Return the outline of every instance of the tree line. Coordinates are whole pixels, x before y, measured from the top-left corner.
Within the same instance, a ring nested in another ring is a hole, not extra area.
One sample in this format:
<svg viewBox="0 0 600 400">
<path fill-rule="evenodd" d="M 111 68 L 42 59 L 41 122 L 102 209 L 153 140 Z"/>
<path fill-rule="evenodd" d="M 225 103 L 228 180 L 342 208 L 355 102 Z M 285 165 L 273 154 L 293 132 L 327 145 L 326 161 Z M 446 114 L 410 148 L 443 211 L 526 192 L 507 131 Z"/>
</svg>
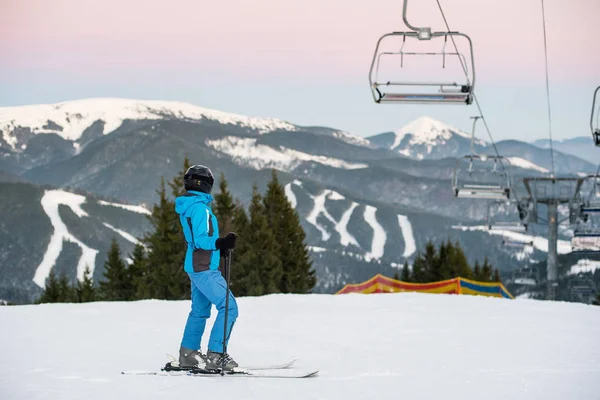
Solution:
<svg viewBox="0 0 600 400">
<path fill-rule="evenodd" d="M 237 247 L 234 251 L 231 266 L 231 289 L 236 296 L 256 296 L 274 293 L 309 293 L 316 285 L 316 277 L 305 241 L 306 236 L 300 224 L 299 216 L 287 199 L 284 189 L 278 178 L 274 169 L 265 194 L 261 195 L 255 183 L 247 212 L 239 200 L 234 200 L 224 175 L 220 176 L 218 193 L 214 194 L 212 209 L 217 218 L 221 237 L 231 230 L 238 235 Z M 82 280 L 72 286 L 66 276 L 57 277 L 52 269 L 46 283 L 45 291 L 37 303 L 107 301 L 122 301 L 148 299 L 182 300 L 190 298 L 190 282 L 183 267 L 187 245 L 175 206 L 175 198 L 184 194 L 183 175 L 190 165 L 188 157 L 184 159 L 183 171 L 165 185 L 164 177 L 157 191 L 159 198 L 148 217 L 152 228 L 136 245 L 127 263 L 123 258 L 118 242 L 113 238 L 104 266 L 103 278 L 94 286 L 88 267 Z"/>
<path fill-rule="evenodd" d="M 439 248 L 436 248 L 432 241 L 428 241 L 423 252 L 419 252 L 415 258 L 411 269 L 406 261 L 400 272 L 395 274 L 394 279 L 406 282 L 421 283 L 426 283 L 451 279 L 458 277 L 484 282 L 501 282 L 500 275 L 498 269 L 494 269 L 486 257 L 481 265 L 477 260 L 472 268 L 471 267 L 463 250 L 460 246 L 458 242 L 453 243 L 449 240 L 440 244 Z"/>
</svg>

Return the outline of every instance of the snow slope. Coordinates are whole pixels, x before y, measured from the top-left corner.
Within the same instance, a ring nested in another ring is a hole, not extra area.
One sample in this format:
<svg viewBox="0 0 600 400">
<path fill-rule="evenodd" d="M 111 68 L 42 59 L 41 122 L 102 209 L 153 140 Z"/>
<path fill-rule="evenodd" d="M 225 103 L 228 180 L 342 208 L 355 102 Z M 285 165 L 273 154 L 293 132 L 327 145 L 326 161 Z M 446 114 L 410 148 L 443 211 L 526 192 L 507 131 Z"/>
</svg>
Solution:
<svg viewBox="0 0 600 400">
<path fill-rule="evenodd" d="M 600 269 L 600 261 L 596 261 L 587 259 L 581 259 L 574 265 L 572 265 L 568 273 L 569 274 L 576 274 L 589 272 L 594 273 L 598 269 Z"/>
<path fill-rule="evenodd" d="M 401 229 L 405 244 L 405 248 L 404 250 L 403 257 L 409 257 L 416 252 L 416 244 L 411 223 L 407 217 L 399 214 L 398 216 L 397 214 L 399 225 Z"/>
<path fill-rule="evenodd" d="M 233 136 L 229 136 L 222 139 L 214 140 L 207 140 L 206 144 L 214 149 L 233 157 L 233 161 L 241 165 L 246 165 L 258 170 L 268 168 L 274 168 L 285 171 L 290 171 L 297 167 L 300 163 L 310 161 L 337 168 L 346 169 L 358 169 L 367 168 L 368 164 L 358 163 L 351 163 L 336 158 L 314 155 L 282 147 L 278 149 L 265 145 L 260 144 L 256 144 L 257 139 L 253 138 L 241 138 Z"/>
<path fill-rule="evenodd" d="M 77 276 L 79 280 L 83 280 L 86 265 L 90 270 L 92 276 L 95 265 L 95 260 L 98 250 L 92 249 L 76 238 L 70 233 L 59 215 L 59 205 L 66 205 L 80 218 L 89 215 L 81 209 L 81 205 L 87 199 L 83 196 L 59 190 L 50 190 L 45 192 L 41 200 L 41 205 L 48 216 L 54 229 L 51 239 L 43 258 L 36 270 L 33 280 L 40 287 L 45 287 L 45 282 L 51 270 L 54 266 L 62 250 L 63 241 L 73 242 L 81 248 L 82 254 L 77 266 Z"/>
<path fill-rule="evenodd" d="M 67 140 L 78 140 L 84 131 L 96 121 L 101 119 L 105 123 L 103 133 L 107 134 L 119 128 L 126 119 L 138 120 L 143 119 L 160 119 L 173 117 L 196 120 L 205 119 L 214 120 L 224 124 L 230 124 L 242 126 L 255 130 L 259 133 L 267 133 L 278 129 L 294 131 L 296 127 L 290 123 L 273 118 L 258 118 L 239 115 L 204 108 L 187 103 L 168 101 L 148 101 L 112 98 L 95 98 L 52 104 L 34 105 L 14 107 L 0 107 L 0 130 L 5 141 L 14 149 L 18 139 L 9 132 L 18 127 L 29 127 L 35 134 L 51 132 L 55 133 Z M 47 123 L 50 121 L 59 126 L 60 130 Z"/>
<path fill-rule="evenodd" d="M 516 157 L 512 156 L 514 157 L 507 157 L 508 160 L 511 166 L 515 166 L 516 167 L 525 169 L 529 169 L 544 173 L 548 173 L 550 171 L 549 170 L 520 157 Z"/>
<path fill-rule="evenodd" d="M 165 352 L 177 353 L 190 302 L 153 301 L 75 304 L 58 304 L 0 307 L 0 326 L 12 329 L 0 329 L 0 348 L 3 358 L 0 368 L 0 397 L 9 400 L 66 399 L 111 400 L 143 399 L 148 400 L 180 399 L 285 400 L 441 399 L 532 400 L 597 399 L 600 392 L 600 311 L 597 307 L 571 303 L 512 300 L 466 296 L 400 293 L 375 295 L 276 295 L 238 299 L 240 313 L 230 343 L 229 351 L 240 364 L 277 362 L 298 358 L 296 369 L 319 368 L 319 377 L 303 380 L 276 380 L 221 377 L 199 377 L 122 376 L 119 371 L 135 369 L 157 370 L 166 362 Z M 203 337 L 204 351 L 209 331 Z"/>
<path fill-rule="evenodd" d="M 369 261 L 372 259 L 378 259 L 382 257 L 384 253 L 384 249 L 387 237 L 386 233 L 382 226 L 378 222 L 376 218 L 376 214 L 377 208 L 369 205 L 366 205 L 364 213 L 364 218 L 368 225 L 372 228 L 373 232 L 373 237 L 371 246 L 371 250 L 365 254 L 365 260 Z"/>
</svg>

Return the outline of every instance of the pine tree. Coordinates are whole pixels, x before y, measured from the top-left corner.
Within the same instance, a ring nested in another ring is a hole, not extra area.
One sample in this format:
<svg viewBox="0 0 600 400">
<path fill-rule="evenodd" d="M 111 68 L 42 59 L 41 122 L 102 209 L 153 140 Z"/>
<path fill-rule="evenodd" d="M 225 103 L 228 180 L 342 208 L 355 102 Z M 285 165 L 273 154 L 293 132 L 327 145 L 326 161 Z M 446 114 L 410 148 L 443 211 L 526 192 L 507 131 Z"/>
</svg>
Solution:
<svg viewBox="0 0 600 400">
<path fill-rule="evenodd" d="M 495 269 L 494 271 L 493 278 L 493 282 L 497 282 L 501 283 L 502 282 L 500 274 L 498 269 Z"/>
<path fill-rule="evenodd" d="M 425 277 L 425 282 L 433 282 L 441 280 L 441 267 L 439 262 L 439 258 L 435 246 L 432 241 L 427 241 L 425 249 L 425 253 L 423 257 L 424 261 Z"/>
<path fill-rule="evenodd" d="M 284 188 L 278 180 L 276 171 L 272 169 L 272 177 L 269 183 L 263 202 L 269 226 L 273 232 L 275 239 L 279 245 L 279 252 L 278 257 L 282 265 L 282 276 L 277 288 L 283 293 L 308 293 L 316 284 L 315 272 L 312 268 L 308 249 L 304 242 L 306 237 L 301 225 L 298 214 L 288 201 Z"/>
<path fill-rule="evenodd" d="M 88 302 L 92 302 L 96 300 L 96 290 L 93 284 L 91 273 L 89 266 L 86 266 L 84 273 L 83 281 L 78 281 L 76 289 L 77 301 L 81 303 Z"/>
<path fill-rule="evenodd" d="M 214 196 L 213 212 L 217 218 L 220 233 L 223 236 L 229 232 L 233 231 L 233 219 L 236 206 L 232 196 L 228 189 L 228 184 L 223 173 L 221 173 L 219 183 L 219 193 Z"/>
<path fill-rule="evenodd" d="M 132 285 L 131 296 L 129 297 L 133 300 L 150 298 L 149 288 L 150 276 L 150 270 L 149 270 L 144 247 L 141 243 L 137 243 L 134 248 L 133 252 L 130 256 L 132 263 L 128 266 L 127 271 L 128 278 Z"/>
<path fill-rule="evenodd" d="M 406 260 L 402 268 L 401 273 L 400 280 L 404 282 L 411 282 L 411 275 L 408 263 Z"/>
<path fill-rule="evenodd" d="M 256 184 L 254 183 L 251 203 L 249 208 L 250 216 L 250 221 L 248 227 L 248 233 L 251 244 L 244 253 L 239 258 L 242 268 L 246 273 L 246 286 L 248 291 L 247 295 L 261 295 L 279 292 L 279 287 L 283 273 L 281 260 L 279 258 L 280 251 L 279 246 L 269 224 L 263 203 Z"/>
<path fill-rule="evenodd" d="M 58 302 L 63 303 L 68 303 L 77 302 L 76 289 L 71 285 L 67 276 L 63 274 L 59 280 L 59 293 L 60 293 Z"/>
<path fill-rule="evenodd" d="M 184 158 L 183 166 L 183 170 L 178 175 L 177 174 L 169 184 L 170 187 L 175 198 L 181 196 L 185 193 L 185 189 L 183 179 L 184 174 L 191 165 L 187 154 Z"/>
<path fill-rule="evenodd" d="M 487 255 L 484 259 L 484 261 L 481 272 L 482 276 L 482 281 L 484 282 L 488 282 L 492 281 L 493 269 L 493 268 L 489 262 Z"/>
<path fill-rule="evenodd" d="M 450 267 L 448 258 L 449 254 L 449 250 L 450 240 L 448 243 L 442 242 L 439 249 L 438 256 L 438 260 L 439 266 L 438 268 L 439 272 L 439 276 L 438 280 L 444 280 L 451 279 L 452 277 L 451 267 Z"/>
<path fill-rule="evenodd" d="M 251 243 L 252 238 L 249 229 L 249 221 L 243 206 L 239 201 L 236 201 L 234 208 L 232 222 L 233 231 L 239 236 L 236 244 L 236 248 L 233 253 L 230 275 L 231 283 L 230 283 L 232 292 L 237 296 L 245 296 L 249 295 L 251 286 L 255 284 L 260 285 L 260 279 L 248 276 L 245 261 L 240 259 L 246 252 Z M 253 266 L 248 266 L 251 270 Z"/>
<path fill-rule="evenodd" d="M 61 296 L 59 284 L 54 269 L 51 269 L 50 273 L 46 280 L 44 292 L 38 301 L 38 303 L 58 303 Z"/>
<path fill-rule="evenodd" d="M 398 271 L 395 271 L 393 277 L 393 279 L 399 281 L 401 280 L 400 275 Z"/>
<path fill-rule="evenodd" d="M 427 273 L 425 259 L 419 252 L 413 261 L 412 272 L 412 281 L 416 283 L 427 283 L 428 278 Z"/>
<path fill-rule="evenodd" d="M 104 264 L 105 270 L 103 274 L 105 280 L 99 282 L 99 292 L 101 299 L 109 301 L 121 301 L 128 300 L 131 292 L 131 282 L 128 281 L 127 272 L 125 263 L 121 258 L 121 251 L 117 241 L 114 237 L 111 241 L 111 245 L 109 250 L 107 259 Z"/>
<path fill-rule="evenodd" d="M 482 281 L 482 277 L 481 268 L 477 259 L 476 261 L 473 270 L 473 279 L 477 281 Z"/>
<path fill-rule="evenodd" d="M 188 277 L 183 269 L 187 248 L 186 240 L 183 231 L 178 215 L 173 209 L 172 211 L 174 230 L 178 233 L 170 240 L 173 240 L 172 249 L 173 249 L 171 269 L 177 271 L 177 278 L 179 278 L 179 290 L 180 294 L 179 298 L 190 298 L 191 290 L 191 285 Z M 176 175 L 169 184 L 172 190 L 172 194 L 174 199 L 185 194 L 184 180 L 183 177 L 191 165 L 189 159 L 186 154 L 183 164 L 183 167 L 179 174 Z"/>
<path fill-rule="evenodd" d="M 468 263 L 466 256 L 463 251 L 458 242 L 453 244 L 449 242 L 447 246 L 448 250 L 448 258 L 451 269 L 453 275 L 452 278 L 460 277 L 468 279 L 472 278 L 473 273 Z"/>
<path fill-rule="evenodd" d="M 179 217 L 175 210 L 174 202 L 167 197 L 164 180 L 161 178 L 161 186 L 157 192 L 159 196 L 159 202 L 153 206 L 152 214 L 148 217 L 154 230 L 151 234 L 147 234 L 144 239 L 148 252 L 147 262 L 150 273 L 145 282 L 149 297 L 160 299 L 173 300 L 185 299 L 189 298 L 190 288 L 189 280 L 183 268 L 186 244 L 183 235 Z"/>
</svg>

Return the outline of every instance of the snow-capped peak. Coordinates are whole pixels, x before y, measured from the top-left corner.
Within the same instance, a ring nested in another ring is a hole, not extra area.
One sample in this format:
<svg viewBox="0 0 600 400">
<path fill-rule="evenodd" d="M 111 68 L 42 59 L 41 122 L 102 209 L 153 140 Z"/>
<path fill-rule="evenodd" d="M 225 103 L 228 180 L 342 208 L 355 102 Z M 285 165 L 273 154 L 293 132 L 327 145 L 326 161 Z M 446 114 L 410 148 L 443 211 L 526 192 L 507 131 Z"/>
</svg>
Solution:
<svg viewBox="0 0 600 400">
<path fill-rule="evenodd" d="M 100 120 L 104 122 L 103 134 L 107 134 L 117 129 L 126 119 L 162 119 L 172 117 L 183 118 L 195 120 L 206 119 L 215 120 L 221 123 L 238 125 L 252 129 L 262 134 L 280 129 L 292 131 L 297 129 L 294 125 L 278 119 L 250 117 L 209 109 L 183 102 L 167 101 L 153 101 L 111 98 L 95 98 L 51 104 L 5 107 L 0 107 L 0 131 L 5 142 L 15 150 L 19 140 L 12 132 L 18 128 L 29 128 L 32 133 L 55 133 L 67 140 L 75 141 L 79 139 L 84 131 L 95 122 Z"/>
<path fill-rule="evenodd" d="M 413 137 L 412 143 L 416 144 L 425 144 L 434 142 L 439 138 L 446 139 L 446 140 L 451 138 L 453 133 L 470 139 L 470 134 L 464 132 L 427 116 L 423 116 L 411 122 L 395 132 L 395 140 L 390 149 L 394 149 L 399 146 L 402 140 L 407 134 L 411 134 Z"/>
</svg>

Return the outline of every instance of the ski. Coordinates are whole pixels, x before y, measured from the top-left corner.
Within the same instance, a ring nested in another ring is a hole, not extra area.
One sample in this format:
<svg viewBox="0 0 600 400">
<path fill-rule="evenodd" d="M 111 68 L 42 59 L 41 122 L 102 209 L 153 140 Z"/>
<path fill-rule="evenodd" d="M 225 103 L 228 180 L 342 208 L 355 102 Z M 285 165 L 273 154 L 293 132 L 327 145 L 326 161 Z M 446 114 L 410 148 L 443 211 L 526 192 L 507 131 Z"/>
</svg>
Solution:
<svg viewBox="0 0 600 400">
<path fill-rule="evenodd" d="M 228 372 L 223 376 L 230 377 L 265 378 L 307 378 L 317 376 L 319 371 L 317 370 L 304 370 L 306 371 L 288 369 L 260 370 L 234 369 L 234 371 Z M 220 376 L 220 371 L 212 370 L 199 370 L 157 371 L 130 370 L 121 372 L 124 375 L 142 375 L 165 376 L 180 376 L 203 377 Z"/>
</svg>

